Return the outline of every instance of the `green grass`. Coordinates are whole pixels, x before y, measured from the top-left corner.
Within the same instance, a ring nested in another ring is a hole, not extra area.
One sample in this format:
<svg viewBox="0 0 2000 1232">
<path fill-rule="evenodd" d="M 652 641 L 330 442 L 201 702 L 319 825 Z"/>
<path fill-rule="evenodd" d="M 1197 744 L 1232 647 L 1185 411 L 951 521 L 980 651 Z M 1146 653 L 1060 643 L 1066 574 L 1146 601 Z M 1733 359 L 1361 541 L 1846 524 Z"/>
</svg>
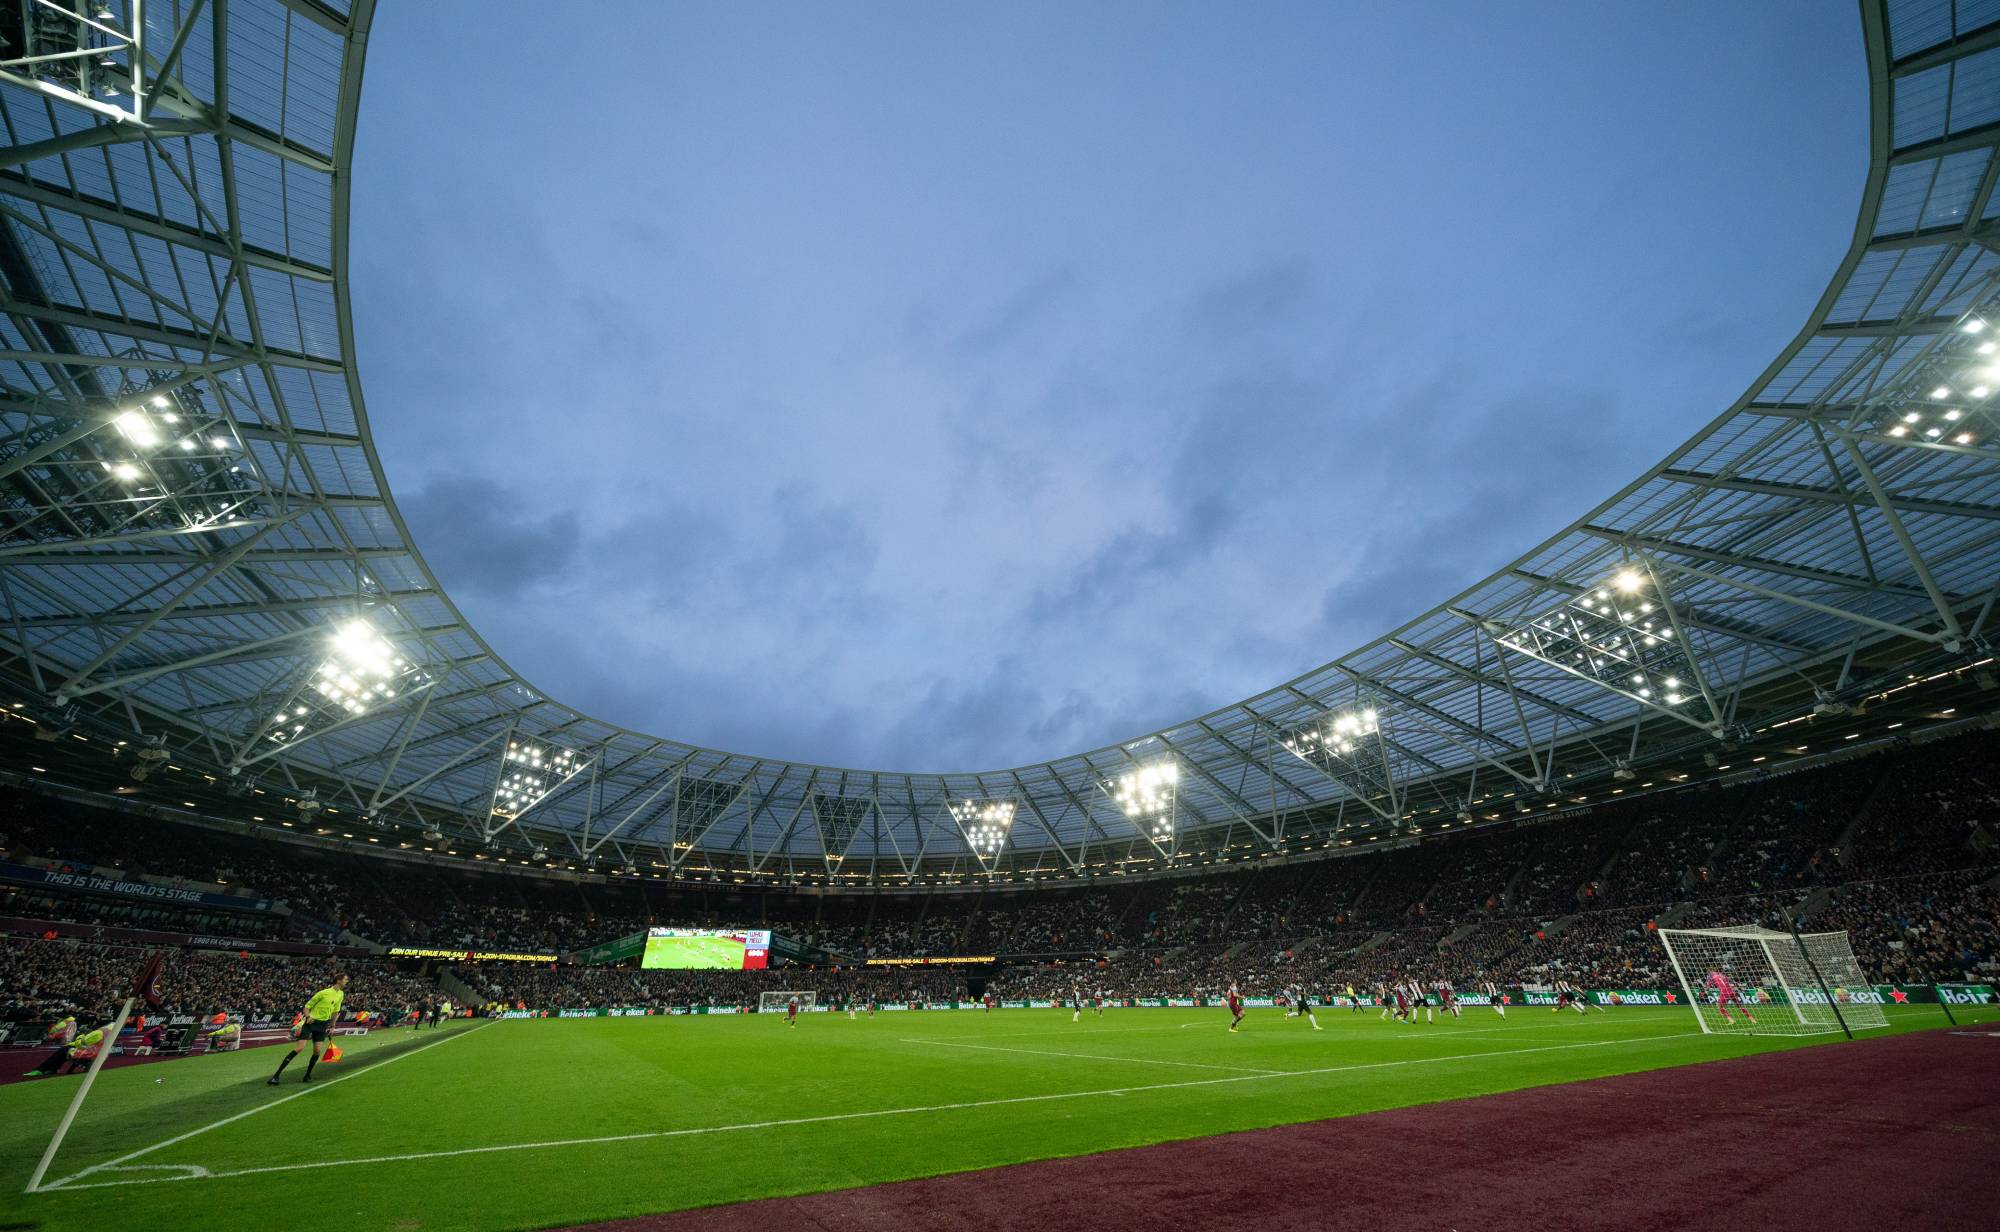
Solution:
<svg viewBox="0 0 2000 1232">
<path fill-rule="evenodd" d="M 31 1195 L 20 1192 L 78 1079 L 0 1087 L 0 1225 L 102 1231 L 143 1210 L 150 1227 L 230 1226 L 253 1213 L 265 1224 L 404 1229 L 528 1229 L 752 1198 L 816 1191 L 1301 1121 L 1825 1042 L 1698 1035 L 1686 1010 L 1626 1008 L 1584 1017 L 1520 1007 L 1503 1021 L 1488 1010 L 1469 1010 L 1461 1023 L 1411 1027 L 1379 1022 L 1375 1012 L 1325 1011 L 1320 1034 L 1274 1010 L 1253 1011 L 1241 1034 L 1228 1035 L 1221 1010 L 1113 1010 L 1072 1025 L 1067 1011 L 884 1013 L 872 1019 L 814 1013 L 789 1030 L 780 1016 L 504 1021 L 418 1034 L 397 1030 L 362 1039 L 311 1086 L 263 1084 L 279 1055 L 270 1048 L 104 1072 L 49 1177 L 69 1185 Z M 1944 1025 L 1938 1009 L 1891 1008 L 1892 1032 Z M 2000 1019 L 1992 1007 L 1959 1011 L 1961 1021 Z M 76 1174 L 144 1150 L 118 1168 Z"/>
<path fill-rule="evenodd" d="M 678 938 L 648 938 L 645 944 L 645 957 L 642 965 L 694 969 L 742 969 L 746 947 L 743 941 L 716 937 L 682 937 Z"/>
</svg>

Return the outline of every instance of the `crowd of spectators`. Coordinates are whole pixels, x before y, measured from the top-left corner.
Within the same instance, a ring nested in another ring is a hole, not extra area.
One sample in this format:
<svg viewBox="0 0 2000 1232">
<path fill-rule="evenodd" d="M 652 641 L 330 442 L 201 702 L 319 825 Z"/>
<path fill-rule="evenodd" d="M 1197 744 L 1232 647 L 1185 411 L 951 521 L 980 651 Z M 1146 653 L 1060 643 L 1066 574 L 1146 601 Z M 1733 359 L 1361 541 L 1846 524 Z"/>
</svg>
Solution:
<svg viewBox="0 0 2000 1232">
<path fill-rule="evenodd" d="M 778 889 L 712 889 L 500 875 L 350 855 L 87 810 L 21 795 L 0 796 L 0 849 L 7 857 L 99 866 L 283 903 L 291 912 L 258 915 L 22 887 L 0 890 L 0 915 L 258 936 L 330 935 L 440 949 L 565 952 L 653 925 L 768 927 L 817 951 L 817 963 L 764 972 L 651 972 L 494 964 L 460 967 L 460 976 L 491 1000 L 669 1005 L 704 999 L 753 1004 L 759 991 L 793 988 L 883 1000 L 963 995 L 967 972 L 943 968 L 862 969 L 866 957 L 1001 956 L 992 987 L 1007 996 L 1056 996 L 1081 984 L 1119 995 L 1208 995 L 1231 982 L 1366 985 L 1398 977 L 1648 986 L 1667 979 L 1653 926 L 1755 921 L 1849 930 L 1866 973 L 1880 980 L 1924 981 L 2000 974 L 1995 902 L 2000 851 L 2000 735 L 1982 733 L 1739 786 L 1639 797 L 1506 832 L 1432 836 L 1337 858 L 1094 889 L 789 896 Z M 187 967 L 221 994 L 284 1001 L 272 986 L 311 979 L 271 973 L 281 960 L 234 961 L 198 954 Z M 0 998 L 19 997 L 16 981 L 49 973 L 16 956 L 0 974 Z"/>
<path fill-rule="evenodd" d="M 220 1010 L 247 1016 L 289 1016 L 338 972 L 347 973 L 346 1010 L 397 1013 L 438 992 L 434 983 L 382 963 L 185 949 L 173 955 L 158 986 L 164 1000 L 157 1014 L 204 1015 Z M 129 987 L 146 950 L 126 946 L 70 940 L 0 939 L 0 1022 L 42 1021 L 75 1012 L 80 1018 L 112 1016 Z"/>
</svg>

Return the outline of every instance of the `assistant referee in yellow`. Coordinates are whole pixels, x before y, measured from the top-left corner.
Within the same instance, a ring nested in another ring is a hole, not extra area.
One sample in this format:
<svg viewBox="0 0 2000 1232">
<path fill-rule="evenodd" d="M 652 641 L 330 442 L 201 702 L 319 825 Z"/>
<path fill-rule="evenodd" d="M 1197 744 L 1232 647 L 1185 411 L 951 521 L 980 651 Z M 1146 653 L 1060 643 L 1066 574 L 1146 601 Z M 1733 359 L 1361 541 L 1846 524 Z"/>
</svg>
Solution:
<svg viewBox="0 0 2000 1232">
<path fill-rule="evenodd" d="M 269 1085 L 278 1085 L 284 1069 L 299 1052 L 310 1044 L 311 1054 L 302 1082 L 312 1082 L 313 1070 L 321 1056 L 321 1046 L 327 1039 L 332 1024 L 338 1015 L 344 1000 L 344 990 L 349 980 L 345 973 L 337 973 L 329 985 L 313 995 L 305 1005 L 295 1030 L 296 1040 L 268 1081 Z"/>
</svg>

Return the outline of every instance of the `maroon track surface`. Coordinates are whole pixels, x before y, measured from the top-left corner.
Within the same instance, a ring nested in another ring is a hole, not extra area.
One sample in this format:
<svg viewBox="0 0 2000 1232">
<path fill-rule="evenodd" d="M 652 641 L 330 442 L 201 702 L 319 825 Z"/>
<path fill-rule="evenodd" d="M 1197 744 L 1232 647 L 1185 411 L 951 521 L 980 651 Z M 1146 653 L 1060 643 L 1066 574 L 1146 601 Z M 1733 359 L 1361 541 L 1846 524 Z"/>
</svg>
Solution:
<svg viewBox="0 0 2000 1232">
<path fill-rule="evenodd" d="M 1967 1029 L 1865 1040 L 971 1173 L 596 1224 L 576 1232 L 768 1232 L 773 1228 L 1035 1231 L 1066 1227 L 1294 1230 L 1531 1227 L 1539 1232 L 1616 1227 L 1622 1232 L 1679 1232 L 1711 1226 L 1871 1231 L 1913 1220 L 1976 1224 L 2000 1143 L 2000 1032 Z"/>
</svg>

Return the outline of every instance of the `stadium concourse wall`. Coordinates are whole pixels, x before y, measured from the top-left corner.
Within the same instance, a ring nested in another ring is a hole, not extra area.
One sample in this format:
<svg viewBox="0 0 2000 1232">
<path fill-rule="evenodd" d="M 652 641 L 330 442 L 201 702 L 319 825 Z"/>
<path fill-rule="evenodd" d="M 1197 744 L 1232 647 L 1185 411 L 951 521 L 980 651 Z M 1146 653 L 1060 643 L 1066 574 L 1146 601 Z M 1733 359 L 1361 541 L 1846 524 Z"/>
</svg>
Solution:
<svg viewBox="0 0 2000 1232">
<path fill-rule="evenodd" d="M 1849 992 L 1854 1004 L 1887 1004 L 2000 1005 L 2000 992 L 1987 984 L 1944 984 L 1940 985 L 1875 985 Z M 753 1004 L 694 1004 L 669 1007 L 540 1007 L 503 1010 L 495 1017 L 512 1019 L 733 1015 L 759 1012 Z M 1684 1004 L 1680 991 L 1656 988 L 1591 990 L 1587 996 L 1598 1006 L 1674 1006 Z M 1221 997 L 1186 997 L 1178 998 L 1106 998 L 1106 1008 L 1215 1008 L 1224 1004 Z M 975 1000 L 877 1002 L 876 1012 L 981 1010 L 985 1003 Z M 1500 995 L 1502 1005 L 1554 1006 L 1559 998 L 1552 992 L 1532 988 Z M 1321 1008 L 1378 1007 L 1385 1002 L 1373 996 L 1332 996 L 1319 1001 Z M 1068 1009 L 1070 1001 L 1007 999 L 995 1003 L 1005 1009 Z M 1487 995 L 1467 993 L 1455 998 L 1462 1007 L 1484 1007 L 1493 1004 Z M 1243 999 L 1248 1008 L 1274 1008 L 1287 1004 L 1282 998 L 1253 997 Z M 1818 990 L 1792 989 L 1801 1003 L 1820 1003 L 1826 999 Z M 823 1002 L 802 1010 L 808 1013 L 839 1013 L 838 1007 Z M 1436 1007 L 1441 999 L 1429 994 L 1424 1003 Z M 1786 1000 L 1782 988 L 1774 1000 Z"/>
</svg>

